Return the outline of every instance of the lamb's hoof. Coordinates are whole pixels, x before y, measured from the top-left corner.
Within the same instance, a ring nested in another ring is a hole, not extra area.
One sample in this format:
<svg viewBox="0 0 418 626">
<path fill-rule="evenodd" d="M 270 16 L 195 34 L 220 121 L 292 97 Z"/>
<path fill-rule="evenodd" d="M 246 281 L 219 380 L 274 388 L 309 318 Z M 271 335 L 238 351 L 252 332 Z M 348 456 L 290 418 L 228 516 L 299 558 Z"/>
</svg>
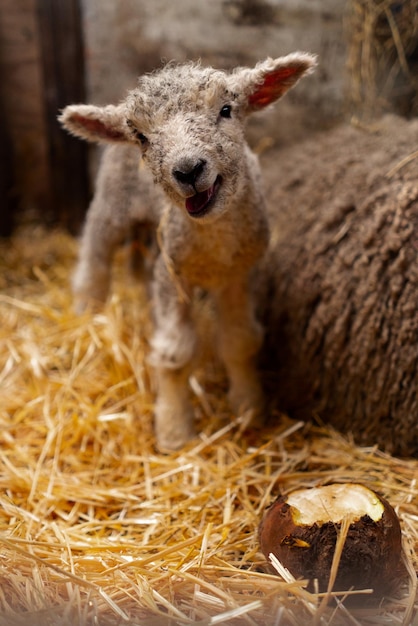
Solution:
<svg viewBox="0 0 418 626">
<path fill-rule="evenodd" d="M 81 315 L 87 312 L 93 314 L 97 313 L 103 310 L 105 298 L 95 298 L 82 295 L 75 294 L 73 301 L 73 308 L 76 315 Z"/>
<path fill-rule="evenodd" d="M 252 391 L 252 393 L 240 394 L 235 394 L 231 391 L 229 395 L 229 401 L 231 406 L 235 413 L 243 418 L 243 428 L 251 428 L 260 429 L 264 427 L 266 420 L 266 405 L 264 396 L 260 388 L 255 387 Z"/>
<path fill-rule="evenodd" d="M 266 422 L 266 408 L 264 404 L 262 407 L 255 408 L 248 411 L 248 427 L 260 430 L 265 426 Z"/>
<path fill-rule="evenodd" d="M 176 435 L 172 437 L 157 437 L 156 447 L 158 451 L 163 454 L 167 454 L 181 449 L 191 440 L 196 436 L 197 432 L 193 429 L 185 433 L 176 433 Z"/>
<path fill-rule="evenodd" d="M 193 412 L 186 412 L 181 415 L 181 419 L 169 411 L 163 411 L 157 407 L 155 418 L 156 446 L 159 452 L 164 453 L 169 453 L 180 449 L 188 442 L 196 436 L 196 431 L 193 424 L 194 418 Z"/>
<path fill-rule="evenodd" d="M 238 413 L 240 419 L 239 424 L 239 432 L 242 433 L 250 431 L 258 431 L 262 430 L 266 422 L 265 411 L 263 411 L 259 409 L 249 409 L 242 411 Z"/>
</svg>

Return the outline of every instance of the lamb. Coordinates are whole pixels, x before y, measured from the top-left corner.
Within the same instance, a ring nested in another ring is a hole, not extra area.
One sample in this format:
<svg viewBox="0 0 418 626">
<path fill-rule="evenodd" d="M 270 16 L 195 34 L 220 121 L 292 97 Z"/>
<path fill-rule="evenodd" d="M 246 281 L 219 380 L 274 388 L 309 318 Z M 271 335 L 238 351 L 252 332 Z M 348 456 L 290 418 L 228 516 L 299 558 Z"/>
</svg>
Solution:
<svg viewBox="0 0 418 626">
<path fill-rule="evenodd" d="M 257 159 L 244 138 L 244 122 L 250 114 L 263 109 L 280 98 L 304 75 L 312 71 L 316 61 L 311 54 L 297 52 L 277 59 L 267 59 L 252 68 L 240 68 L 228 73 L 192 63 L 181 65 L 169 64 L 157 72 L 141 77 L 137 87 L 117 106 L 68 105 L 59 119 L 68 131 L 88 141 L 110 143 L 98 175 L 96 192 L 88 212 L 73 284 L 77 307 L 80 311 L 94 301 L 103 301 L 108 294 L 112 258 L 115 248 L 124 241 L 135 224 L 154 225 L 161 248 L 153 271 L 152 290 L 155 328 L 150 359 L 155 368 L 158 388 L 155 412 L 156 440 L 160 450 L 176 450 L 194 435 L 194 416 L 187 383 L 198 347 L 191 305 L 194 289 L 202 288 L 213 296 L 219 327 L 219 350 L 230 381 L 229 398 L 234 412 L 248 411 L 256 421 L 263 413 L 264 400 L 255 361 L 264 335 L 256 316 L 254 291 L 257 269 L 268 246 L 269 230 Z M 140 167 L 140 154 L 146 167 Z"/>
<path fill-rule="evenodd" d="M 265 155 L 265 188 L 271 219 L 271 246 L 265 261 L 266 291 L 260 298 L 260 316 L 267 330 L 262 356 L 262 369 L 275 397 L 273 405 L 297 418 L 313 418 L 316 414 L 322 422 L 330 422 L 341 432 L 351 432 L 358 443 L 373 446 L 377 444 L 393 454 L 418 455 L 418 191 L 417 170 L 418 120 L 408 121 L 389 115 L 367 130 L 344 125 L 286 149 Z"/>
</svg>

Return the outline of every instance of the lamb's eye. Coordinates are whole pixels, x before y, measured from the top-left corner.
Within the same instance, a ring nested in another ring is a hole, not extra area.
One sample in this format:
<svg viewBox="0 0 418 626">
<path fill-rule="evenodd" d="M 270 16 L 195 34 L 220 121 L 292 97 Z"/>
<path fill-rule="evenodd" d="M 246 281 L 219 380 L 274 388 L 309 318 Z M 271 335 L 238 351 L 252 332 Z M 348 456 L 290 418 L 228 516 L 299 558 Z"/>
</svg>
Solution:
<svg viewBox="0 0 418 626">
<path fill-rule="evenodd" d="M 224 118 L 231 118 L 232 109 L 231 105 L 225 105 L 221 108 L 220 112 L 220 116 Z"/>
<path fill-rule="evenodd" d="M 128 119 L 126 123 L 133 135 L 137 140 L 139 140 L 142 145 L 146 145 L 148 142 L 148 140 L 146 136 L 136 128 L 134 122 Z"/>
<path fill-rule="evenodd" d="M 136 131 L 135 134 L 136 138 L 139 140 L 142 145 L 146 145 L 148 143 L 148 139 L 147 138 L 144 134 L 139 131 Z"/>
</svg>

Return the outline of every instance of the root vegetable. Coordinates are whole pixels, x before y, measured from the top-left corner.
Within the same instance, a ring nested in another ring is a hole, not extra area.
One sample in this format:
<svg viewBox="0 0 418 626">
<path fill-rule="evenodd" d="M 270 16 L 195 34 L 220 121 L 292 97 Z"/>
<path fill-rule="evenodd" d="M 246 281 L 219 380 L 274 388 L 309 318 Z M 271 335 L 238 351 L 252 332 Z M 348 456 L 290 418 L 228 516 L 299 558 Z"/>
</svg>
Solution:
<svg viewBox="0 0 418 626">
<path fill-rule="evenodd" d="M 341 553 L 333 590 L 361 589 L 372 588 L 376 594 L 381 595 L 388 591 L 397 580 L 401 569 L 401 531 L 399 521 L 393 508 L 385 499 L 363 485 L 350 483 L 346 484 L 334 484 L 317 488 L 297 490 L 285 496 L 280 496 L 266 512 L 259 529 L 259 537 L 262 550 L 267 559 L 272 552 L 286 568 L 297 578 L 308 578 L 311 588 L 315 587 L 313 581 L 317 581 L 319 592 L 327 591 L 338 537 L 346 519 L 349 525 Z"/>
</svg>

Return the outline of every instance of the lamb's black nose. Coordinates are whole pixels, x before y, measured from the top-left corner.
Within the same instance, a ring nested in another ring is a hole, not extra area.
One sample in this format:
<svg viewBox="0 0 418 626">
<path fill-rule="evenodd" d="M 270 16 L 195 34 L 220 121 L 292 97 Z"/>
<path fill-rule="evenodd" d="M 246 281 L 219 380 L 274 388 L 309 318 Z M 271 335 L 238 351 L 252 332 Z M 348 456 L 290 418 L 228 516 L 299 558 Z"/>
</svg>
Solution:
<svg viewBox="0 0 418 626">
<path fill-rule="evenodd" d="M 181 169 L 174 169 L 173 174 L 177 181 L 183 184 L 188 184 L 194 187 L 199 177 L 203 171 L 206 164 L 206 161 L 202 159 L 198 159 L 200 160 L 190 165 L 188 164 L 184 164 Z"/>
</svg>

